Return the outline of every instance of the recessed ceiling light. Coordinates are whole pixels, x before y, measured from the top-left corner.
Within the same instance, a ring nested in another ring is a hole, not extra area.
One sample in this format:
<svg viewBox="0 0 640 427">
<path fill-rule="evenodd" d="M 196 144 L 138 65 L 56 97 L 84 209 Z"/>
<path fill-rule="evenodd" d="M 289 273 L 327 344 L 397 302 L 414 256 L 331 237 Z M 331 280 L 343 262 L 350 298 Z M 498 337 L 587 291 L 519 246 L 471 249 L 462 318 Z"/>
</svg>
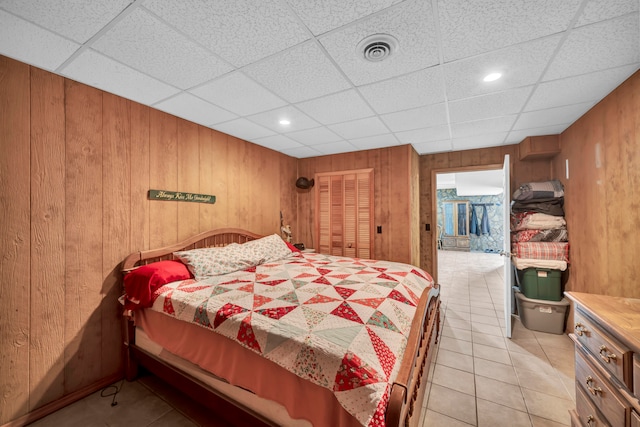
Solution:
<svg viewBox="0 0 640 427">
<path fill-rule="evenodd" d="M 289 125 L 290 123 L 290 121 L 286 119 L 283 119 L 278 122 L 282 125 Z"/>
<path fill-rule="evenodd" d="M 486 82 L 491 82 L 501 78 L 502 75 L 503 74 L 495 72 L 497 73 L 491 73 L 486 76 L 485 76 L 483 80 Z"/>
</svg>

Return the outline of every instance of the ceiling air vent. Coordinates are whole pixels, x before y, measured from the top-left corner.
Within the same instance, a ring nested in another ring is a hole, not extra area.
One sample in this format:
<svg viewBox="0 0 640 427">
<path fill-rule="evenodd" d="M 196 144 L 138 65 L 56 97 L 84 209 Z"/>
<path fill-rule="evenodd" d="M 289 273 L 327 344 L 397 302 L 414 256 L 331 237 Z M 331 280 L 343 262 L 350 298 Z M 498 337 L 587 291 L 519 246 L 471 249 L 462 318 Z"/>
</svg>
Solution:
<svg viewBox="0 0 640 427">
<path fill-rule="evenodd" d="M 356 49 L 357 54 L 361 56 L 365 60 L 372 62 L 379 62 L 386 59 L 397 51 L 398 47 L 398 41 L 393 36 L 386 34 L 374 34 L 360 41 Z"/>
</svg>

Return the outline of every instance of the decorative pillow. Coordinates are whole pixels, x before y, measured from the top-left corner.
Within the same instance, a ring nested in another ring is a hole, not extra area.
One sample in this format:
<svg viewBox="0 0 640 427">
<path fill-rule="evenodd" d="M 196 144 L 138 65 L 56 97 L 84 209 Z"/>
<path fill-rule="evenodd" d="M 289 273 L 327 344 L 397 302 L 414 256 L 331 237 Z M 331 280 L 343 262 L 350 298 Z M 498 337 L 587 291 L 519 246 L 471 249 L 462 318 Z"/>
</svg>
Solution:
<svg viewBox="0 0 640 427">
<path fill-rule="evenodd" d="M 229 273 L 284 258 L 290 255 L 291 251 L 286 244 L 276 233 L 275 234 L 241 244 L 234 243 L 224 247 L 216 247 L 174 252 L 175 256 L 188 266 L 196 280 L 200 281 L 212 276 Z"/>
<path fill-rule="evenodd" d="M 148 307 L 152 305 L 151 297 L 158 288 L 163 285 L 174 281 L 190 279 L 192 277 L 188 269 L 182 262 L 171 260 L 167 260 L 148 264 L 139 267 L 133 270 L 124 276 L 124 284 L 126 296 L 125 304 L 125 308 L 133 310 L 137 308 Z"/>
</svg>

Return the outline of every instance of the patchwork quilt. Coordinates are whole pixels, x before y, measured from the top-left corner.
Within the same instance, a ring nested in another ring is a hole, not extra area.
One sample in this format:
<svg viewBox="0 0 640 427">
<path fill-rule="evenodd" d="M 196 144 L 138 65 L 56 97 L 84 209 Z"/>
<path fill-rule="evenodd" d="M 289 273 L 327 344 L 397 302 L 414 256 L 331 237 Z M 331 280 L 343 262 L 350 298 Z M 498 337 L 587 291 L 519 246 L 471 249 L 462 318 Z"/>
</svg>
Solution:
<svg viewBox="0 0 640 427">
<path fill-rule="evenodd" d="M 238 271 L 197 281 L 190 279 L 166 284 L 155 291 L 152 309 L 184 321 L 212 330 L 233 340 L 303 378 L 331 390 L 340 404 L 364 426 L 385 426 L 384 416 L 392 383 L 396 379 L 420 296 L 425 289 L 434 285 L 429 273 L 410 265 L 391 262 L 348 258 L 312 253 L 293 253 L 283 260 L 262 264 Z"/>
</svg>

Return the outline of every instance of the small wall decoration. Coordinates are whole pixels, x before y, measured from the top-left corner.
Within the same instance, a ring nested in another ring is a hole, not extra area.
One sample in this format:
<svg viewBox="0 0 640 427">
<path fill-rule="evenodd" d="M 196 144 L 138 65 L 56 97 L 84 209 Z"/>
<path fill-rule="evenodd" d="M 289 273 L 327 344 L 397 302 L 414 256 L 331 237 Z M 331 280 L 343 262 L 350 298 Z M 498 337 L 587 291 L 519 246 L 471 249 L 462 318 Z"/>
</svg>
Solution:
<svg viewBox="0 0 640 427">
<path fill-rule="evenodd" d="M 212 195 L 200 194 L 195 193 L 179 192 L 163 190 L 156 190 L 150 189 L 147 197 L 151 200 L 181 201 L 186 202 L 190 202 L 203 203 L 214 204 L 216 200 L 216 196 Z"/>
</svg>

